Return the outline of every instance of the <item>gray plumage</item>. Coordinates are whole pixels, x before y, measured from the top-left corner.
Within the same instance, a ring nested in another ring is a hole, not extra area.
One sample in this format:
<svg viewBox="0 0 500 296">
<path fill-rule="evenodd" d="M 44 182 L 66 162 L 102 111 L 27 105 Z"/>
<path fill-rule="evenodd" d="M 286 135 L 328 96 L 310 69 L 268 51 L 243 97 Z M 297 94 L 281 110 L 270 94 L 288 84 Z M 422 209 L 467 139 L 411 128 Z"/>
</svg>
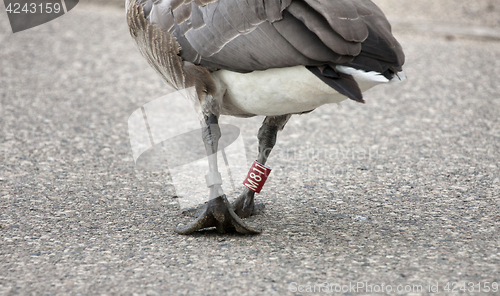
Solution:
<svg viewBox="0 0 500 296">
<path fill-rule="evenodd" d="M 369 0 L 247 0 L 243 1 L 229 0 L 204 1 L 178 0 L 131 0 L 128 4 L 128 21 L 133 35 L 154 68 L 171 84 L 177 88 L 182 85 L 181 79 L 187 79 L 186 68 L 198 73 L 197 79 L 205 79 L 210 85 L 210 79 L 205 72 L 222 69 L 244 73 L 259 70 L 305 65 L 326 83 L 351 99 L 362 101 L 361 92 L 347 75 L 339 75 L 335 69 L 335 65 L 344 65 L 369 72 L 375 71 L 390 79 L 401 70 L 404 62 L 404 55 L 400 45 L 392 35 L 390 25 L 381 10 Z M 157 42 L 152 49 L 152 42 Z M 187 83 L 193 85 L 193 80 Z"/>
</svg>

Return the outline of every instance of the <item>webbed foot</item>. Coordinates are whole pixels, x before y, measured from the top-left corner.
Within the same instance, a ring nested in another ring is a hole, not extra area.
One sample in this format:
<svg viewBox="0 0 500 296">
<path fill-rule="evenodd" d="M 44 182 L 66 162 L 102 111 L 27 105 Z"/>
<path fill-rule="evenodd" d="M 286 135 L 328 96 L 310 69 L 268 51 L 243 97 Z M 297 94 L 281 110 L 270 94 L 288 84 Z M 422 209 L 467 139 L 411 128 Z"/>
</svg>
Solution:
<svg viewBox="0 0 500 296">
<path fill-rule="evenodd" d="M 202 210 L 199 216 L 192 222 L 188 225 L 183 227 L 176 227 L 175 232 L 182 234 L 189 234 L 202 229 L 213 227 L 220 233 L 233 232 L 235 231 L 242 234 L 257 234 L 261 232 L 261 230 L 248 226 L 233 210 L 225 195 L 223 195 L 210 200 Z"/>
</svg>

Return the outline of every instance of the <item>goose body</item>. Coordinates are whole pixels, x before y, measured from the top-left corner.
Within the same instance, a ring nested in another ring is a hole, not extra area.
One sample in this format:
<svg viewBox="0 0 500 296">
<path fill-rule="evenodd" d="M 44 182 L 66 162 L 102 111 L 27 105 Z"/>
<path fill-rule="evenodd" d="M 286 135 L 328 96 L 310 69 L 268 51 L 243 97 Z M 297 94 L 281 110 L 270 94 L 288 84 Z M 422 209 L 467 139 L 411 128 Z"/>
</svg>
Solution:
<svg viewBox="0 0 500 296">
<path fill-rule="evenodd" d="M 363 103 L 362 92 L 379 83 L 391 81 L 402 69 L 404 55 L 401 47 L 391 33 L 390 25 L 378 7 L 369 0 L 127 0 L 129 25 L 136 35 L 147 29 L 151 32 L 137 43 L 150 62 L 168 82 L 178 88 L 186 87 L 174 84 L 172 80 L 204 80 L 198 84 L 217 84 L 219 88 L 212 88 L 210 95 L 224 106 L 225 90 L 229 92 L 230 102 L 245 108 L 246 115 L 269 115 L 253 109 L 267 109 L 274 99 L 284 109 L 271 111 L 273 115 L 304 112 L 326 103 L 339 102 L 338 93 L 346 97 Z M 310 101 L 294 106 L 297 98 L 292 98 L 280 90 L 296 89 L 296 85 L 301 85 L 303 92 L 294 92 L 295 96 L 302 95 L 306 98 L 298 100 Z M 257 98 L 253 107 L 249 106 L 248 91 L 254 94 L 260 93 L 269 102 L 262 104 L 262 99 Z M 157 36 L 151 39 L 154 30 L 172 44 L 160 44 Z M 165 61 L 160 52 L 175 52 L 175 56 Z M 193 75 L 193 71 L 185 71 L 186 66 L 206 72 Z M 327 90 L 326 94 L 332 95 L 329 100 L 322 97 L 326 86 L 336 91 Z M 147 23 L 138 27 L 137 18 L 144 18 Z M 141 12 L 133 11 L 132 7 L 141 7 Z M 313 79 L 309 72 L 319 79 Z M 271 81 L 273 83 L 257 83 Z"/>
<path fill-rule="evenodd" d="M 325 104 L 338 103 L 347 99 L 364 102 L 362 93 L 378 84 L 405 79 L 402 70 L 404 54 L 400 45 L 391 33 L 391 26 L 380 9 L 371 0 L 126 0 L 127 19 L 131 34 L 136 41 L 139 49 L 154 69 L 172 86 L 177 89 L 195 87 L 200 106 L 200 116 L 204 130 L 203 135 L 208 157 L 210 171 L 207 177 L 207 185 L 210 189 L 209 201 L 203 212 L 193 223 L 176 231 L 184 234 L 212 226 L 223 232 L 230 229 L 243 233 L 257 233 L 240 219 L 256 213 L 253 190 L 245 189 L 231 207 L 221 189 L 221 181 L 217 166 L 216 153 L 220 131 L 217 124 L 218 117 L 222 114 L 243 117 L 262 115 L 266 116 L 258 135 L 259 143 L 258 162 L 263 165 L 276 141 L 277 131 L 282 129 L 292 114 L 306 113 Z"/>
</svg>

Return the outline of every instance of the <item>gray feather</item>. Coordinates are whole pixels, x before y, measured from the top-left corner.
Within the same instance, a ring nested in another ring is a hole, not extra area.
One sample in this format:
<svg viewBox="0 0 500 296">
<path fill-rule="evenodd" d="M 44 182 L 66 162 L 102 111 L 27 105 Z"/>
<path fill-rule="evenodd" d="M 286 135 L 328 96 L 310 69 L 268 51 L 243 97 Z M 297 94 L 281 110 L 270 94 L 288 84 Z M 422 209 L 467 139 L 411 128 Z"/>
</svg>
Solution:
<svg viewBox="0 0 500 296">
<path fill-rule="evenodd" d="M 347 55 L 354 56 L 358 55 L 361 50 L 361 43 L 357 42 L 350 42 L 346 40 L 330 26 L 326 19 L 318 12 L 304 2 L 298 1 L 294 1 L 287 9 L 287 11 L 300 20 L 307 26 L 309 30 L 318 36 L 325 45 L 335 52 L 341 55 Z"/>
<path fill-rule="evenodd" d="M 306 0 L 304 1 L 324 17 L 325 17 L 331 27 L 343 37 L 346 41 L 360 42 L 364 41 L 368 36 L 368 32 L 367 27 L 362 18 L 358 13 L 356 6 L 359 3 L 363 3 L 363 1 L 343 0 Z"/>
<path fill-rule="evenodd" d="M 297 19 L 287 11 L 284 11 L 282 20 L 278 22 L 274 22 L 273 25 L 280 34 L 298 51 L 310 59 L 325 62 L 336 62 L 338 61 L 343 57 L 329 48 L 328 48 L 316 34 L 311 34 L 310 30 L 304 23 Z"/>
</svg>

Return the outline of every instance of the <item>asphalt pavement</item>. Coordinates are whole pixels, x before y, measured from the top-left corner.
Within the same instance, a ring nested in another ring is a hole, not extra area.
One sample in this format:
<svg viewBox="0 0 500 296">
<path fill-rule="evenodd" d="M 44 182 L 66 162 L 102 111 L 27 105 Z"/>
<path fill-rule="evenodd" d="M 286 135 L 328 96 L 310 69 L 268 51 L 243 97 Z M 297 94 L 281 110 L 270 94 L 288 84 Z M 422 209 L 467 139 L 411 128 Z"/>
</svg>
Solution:
<svg viewBox="0 0 500 296">
<path fill-rule="evenodd" d="M 262 235 L 245 236 L 207 231 L 188 236 L 173 233 L 173 226 L 190 219 L 182 215 L 173 185 L 167 170 L 137 167 L 133 160 L 127 125 L 129 116 L 141 106 L 171 91 L 138 52 L 129 34 L 122 8 L 81 4 L 64 16 L 36 28 L 12 34 L 3 7 L 0 14 L 0 295 L 298 295 L 331 294 L 362 295 L 377 294 L 420 295 L 434 292 L 465 295 L 480 292 L 486 295 L 500 294 L 500 98 L 500 40 L 465 30 L 471 26 L 499 29 L 495 17 L 452 23 L 453 31 L 418 29 L 424 18 L 405 19 L 400 15 L 392 14 L 414 25 L 411 30 L 394 25 L 395 34 L 406 52 L 406 82 L 376 87 L 365 95 L 366 105 L 348 101 L 338 105 L 324 106 L 308 114 L 293 117 L 279 137 L 268 164 L 274 170 L 257 200 L 267 204 L 263 214 L 248 219 L 248 223 L 264 228 Z M 256 157 L 257 145 L 256 134 L 262 118 L 239 120 L 248 158 Z"/>
</svg>

